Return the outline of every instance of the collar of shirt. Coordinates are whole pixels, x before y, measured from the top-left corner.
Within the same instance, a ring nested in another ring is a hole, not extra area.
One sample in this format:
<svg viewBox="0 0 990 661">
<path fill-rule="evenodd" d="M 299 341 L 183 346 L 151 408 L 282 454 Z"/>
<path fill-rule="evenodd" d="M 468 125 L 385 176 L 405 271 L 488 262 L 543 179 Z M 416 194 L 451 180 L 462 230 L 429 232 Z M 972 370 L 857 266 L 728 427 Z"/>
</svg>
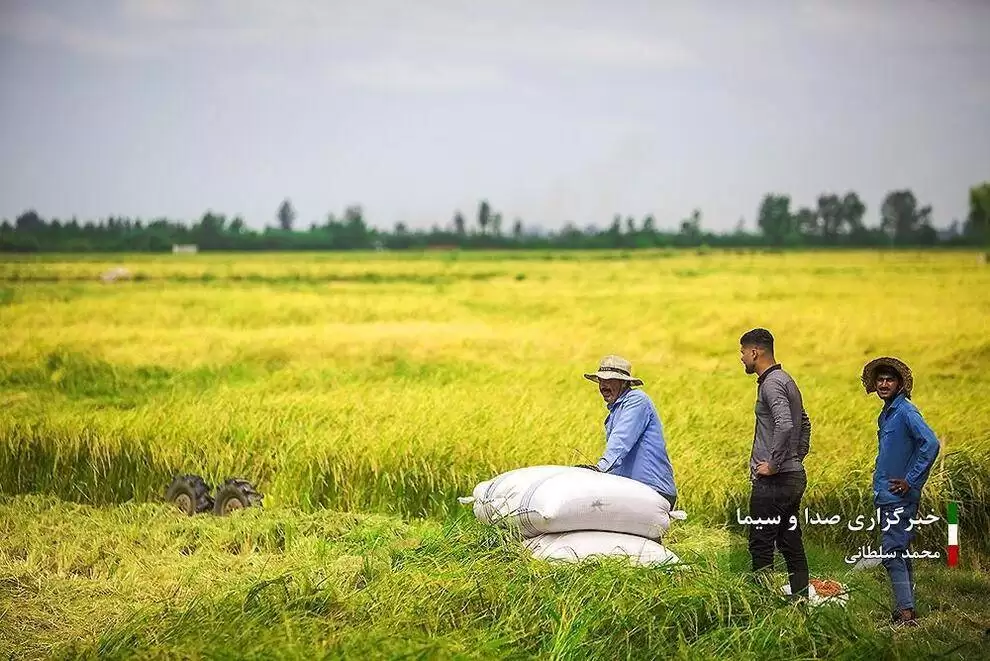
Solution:
<svg viewBox="0 0 990 661">
<path fill-rule="evenodd" d="M 779 363 L 775 363 L 775 364 L 766 369 L 758 378 L 757 383 L 758 386 L 762 384 L 769 375 L 772 372 L 779 369 L 782 369 L 782 365 Z"/>
<path fill-rule="evenodd" d="M 893 399 L 888 402 L 885 402 L 881 413 L 885 418 L 892 414 L 895 409 L 906 399 L 906 394 L 902 389 Z"/>
<path fill-rule="evenodd" d="M 607 404 L 607 408 L 609 412 L 613 411 L 615 407 L 619 405 L 629 394 L 632 390 L 631 386 L 630 388 L 616 399 L 613 403 Z"/>
</svg>

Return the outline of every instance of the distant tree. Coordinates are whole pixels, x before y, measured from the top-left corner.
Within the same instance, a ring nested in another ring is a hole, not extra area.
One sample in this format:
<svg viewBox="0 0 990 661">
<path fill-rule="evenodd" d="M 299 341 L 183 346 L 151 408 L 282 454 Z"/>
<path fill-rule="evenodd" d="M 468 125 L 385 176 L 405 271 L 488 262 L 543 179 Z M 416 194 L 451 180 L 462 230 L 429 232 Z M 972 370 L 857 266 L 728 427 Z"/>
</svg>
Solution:
<svg viewBox="0 0 990 661">
<path fill-rule="evenodd" d="M 746 223 L 745 218 L 741 216 L 737 221 L 734 230 L 734 234 L 741 235 L 745 234 L 746 230 Z"/>
<path fill-rule="evenodd" d="M 881 229 L 893 240 L 897 242 L 910 241 L 917 238 L 918 233 L 924 225 L 931 225 L 932 206 L 928 205 L 919 208 L 917 200 L 913 192 L 909 189 L 892 191 L 887 194 L 881 207 Z"/>
<path fill-rule="evenodd" d="M 398 236 L 403 236 L 407 234 L 407 227 L 405 223 L 400 221 L 395 224 L 394 232 Z"/>
<path fill-rule="evenodd" d="M 651 234 L 655 234 L 655 217 L 651 214 L 647 214 L 643 220 L 642 229 L 644 233 Z"/>
<path fill-rule="evenodd" d="M 240 234 L 244 230 L 245 224 L 243 218 L 240 216 L 235 216 L 232 220 L 229 226 L 229 231 L 234 234 Z"/>
<path fill-rule="evenodd" d="M 990 180 L 969 188 L 969 211 L 965 225 L 964 234 L 977 241 L 982 237 L 987 243 L 988 248 L 990 248 Z"/>
<path fill-rule="evenodd" d="M 621 224 L 622 220 L 620 214 L 614 214 L 613 221 L 609 228 L 608 233 L 614 236 L 619 236 L 621 233 Z"/>
<path fill-rule="evenodd" d="M 914 236 L 915 240 L 920 244 L 930 246 L 936 244 L 938 240 L 938 233 L 933 226 L 930 214 L 921 220 Z"/>
<path fill-rule="evenodd" d="M 345 209 L 343 221 L 338 232 L 340 247 L 358 249 L 371 247 L 373 238 L 364 220 L 362 206 L 353 204 Z M 339 240 L 335 236 L 335 241 Z"/>
<path fill-rule="evenodd" d="M 207 211 L 202 217 L 199 225 L 201 233 L 206 236 L 217 236 L 223 232 L 226 220 L 225 216 L 213 214 L 212 211 Z"/>
<path fill-rule="evenodd" d="M 456 211 L 453 219 L 454 223 L 455 231 L 457 235 L 462 236 L 465 234 L 465 221 L 463 216 L 460 211 Z"/>
<path fill-rule="evenodd" d="M 768 238 L 773 245 L 782 245 L 787 237 L 791 234 L 792 226 L 792 219 L 790 211 L 790 195 L 767 194 L 765 195 L 758 211 L 758 225 L 763 234 Z"/>
<path fill-rule="evenodd" d="M 363 216 L 363 208 L 359 205 L 353 205 L 345 208 L 344 218 L 344 222 L 347 226 L 365 228 L 365 222 Z"/>
<path fill-rule="evenodd" d="M 693 239 L 698 239 L 701 235 L 701 211 L 695 208 L 687 219 L 682 220 L 680 227 L 680 233 Z"/>
<path fill-rule="evenodd" d="M 489 224 L 491 215 L 490 205 L 487 200 L 482 200 L 479 205 L 478 216 L 478 224 L 482 235 L 484 235 Z"/>
<path fill-rule="evenodd" d="M 835 193 L 821 194 L 817 201 L 817 216 L 819 224 L 819 234 L 827 240 L 832 242 L 839 235 L 843 222 L 843 212 L 840 198 Z"/>
<path fill-rule="evenodd" d="M 491 224 L 494 236 L 501 236 L 502 228 L 501 229 L 502 219 L 502 214 L 499 212 L 495 212 L 491 217 Z"/>
<path fill-rule="evenodd" d="M 517 217 L 514 221 L 513 225 L 512 232 L 514 238 L 518 239 L 522 238 L 523 234 L 523 224 L 521 219 Z"/>
<path fill-rule="evenodd" d="M 631 235 L 637 232 L 635 220 L 631 215 L 626 218 L 626 232 Z"/>
<path fill-rule="evenodd" d="M 289 199 L 284 199 L 277 212 L 277 218 L 281 229 L 285 231 L 291 231 L 296 216 L 296 212 L 293 207 Z"/>
<path fill-rule="evenodd" d="M 574 245 L 581 239 L 581 231 L 573 222 L 569 221 L 565 223 L 560 232 L 560 236 L 566 245 Z"/>
<path fill-rule="evenodd" d="M 843 222 L 849 234 L 854 235 L 862 233 L 865 229 L 863 223 L 863 216 L 865 215 L 866 207 L 856 192 L 847 192 L 842 199 L 841 205 Z"/>
<path fill-rule="evenodd" d="M 19 215 L 15 220 L 15 227 L 18 232 L 35 232 L 43 229 L 45 224 L 43 220 L 35 210 L 31 209 Z"/>
<path fill-rule="evenodd" d="M 806 207 L 800 207 L 795 213 L 793 217 L 793 231 L 802 236 L 815 236 L 819 234 L 819 211 Z"/>
</svg>

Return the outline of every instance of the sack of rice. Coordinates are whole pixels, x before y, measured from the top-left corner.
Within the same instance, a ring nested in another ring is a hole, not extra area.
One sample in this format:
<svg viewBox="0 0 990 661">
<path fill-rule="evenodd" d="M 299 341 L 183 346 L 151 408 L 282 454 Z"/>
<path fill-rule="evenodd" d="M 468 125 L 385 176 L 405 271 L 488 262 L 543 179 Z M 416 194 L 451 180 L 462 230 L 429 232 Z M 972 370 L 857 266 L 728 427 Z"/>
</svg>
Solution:
<svg viewBox="0 0 990 661">
<path fill-rule="evenodd" d="M 628 558 L 629 562 L 638 565 L 658 565 L 679 563 L 679 557 L 657 542 L 637 536 L 619 533 L 595 531 L 577 531 L 575 532 L 543 534 L 526 540 L 524 544 L 532 553 L 535 558 L 576 562 L 599 556 Z"/>
<path fill-rule="evenodd" d="M 670 513 L 670 503 L 650 487 L 633 479 L 567 466 L 541 465 L 512 470 L 477 485 L 471 498 L 458 499 L 463 503 L 472 503 L 475 516 L 482 522 L 518 529 L 526 538 L 542 534 L 590 530 L 624 533 L 657 540 L 669 528 L 670 518 L 686 518 L 683 512 Z"/>
</svg>

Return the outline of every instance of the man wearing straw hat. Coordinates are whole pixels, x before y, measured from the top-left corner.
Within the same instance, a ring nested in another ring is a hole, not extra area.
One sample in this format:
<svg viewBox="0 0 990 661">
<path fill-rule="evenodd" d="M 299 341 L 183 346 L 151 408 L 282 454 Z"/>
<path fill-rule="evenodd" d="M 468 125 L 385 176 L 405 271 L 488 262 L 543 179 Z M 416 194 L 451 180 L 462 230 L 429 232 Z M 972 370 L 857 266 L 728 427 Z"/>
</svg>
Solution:
<svg viewBox="0 0 990 661">
<path fill-rule="evenodd" d="M 913 374 L 905 363 L 894 357 L 880 357 L 869 362 L 862 371 L 861 380 L 867 394 L 876 393 L 884 403 L 878 418 L 878 451 L 873 476 L 874 505 L 879 509 L 882 522 L 897 520 L 881 533 L 881 552 L 895 557 L 884 557 L 882 562 L 890 578 L 895 602 L 892 622 L 899 626 L 917 626 L 911 558 L 904 555 L 914 536 L 913 526 L 909 526 L 909 519 L 916 517 L 922 490 L 940 450 L 939 440 L 910 399 L 913 387 Z"/>
<path fill-rule="evenodd" d="M 650 397 L 644 392 L 633 387 L 643 385 L 642 380 L 633 376 L 631 362 L 619 356 L 609 355 L 602 359 L 596 372 L 583 374 L 586 379 L 596 382 L 609 412 L 605 419 L 606 445 L 603 457 L 595 464 L 581 467 L 630 478 L 645 483 L 659 493 L 673 509 L 677 494 L 674 482 L 673 469 L 667 451 L 660 417 Z"/>
</svg>

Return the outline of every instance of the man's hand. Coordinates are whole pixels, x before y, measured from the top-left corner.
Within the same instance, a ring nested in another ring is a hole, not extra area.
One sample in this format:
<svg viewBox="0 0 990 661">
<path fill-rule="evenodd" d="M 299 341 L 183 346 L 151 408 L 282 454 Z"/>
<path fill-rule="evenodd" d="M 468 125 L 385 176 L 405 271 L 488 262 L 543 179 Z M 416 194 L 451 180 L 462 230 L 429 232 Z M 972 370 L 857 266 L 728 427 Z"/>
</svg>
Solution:
<svg viewBox="0 0 990 661">
<path fill-rule="evenodd" d="M 580 464 L 575 466 L 575 467 L 588 469 L 593 471 L 600 472 L 599 468 L 595 465 Z"/>
<path fill-rule="evenodd" d="M 903 495 L 907 494 L 911 487 L 905 479 L 893 478 L 888 481 L 889 485 L 889 490 L 893 493 L 899 495 Z"/>
<path fill-rule="evenodd" d="M 772 470 L 768 462 L 764 461 L 758 463 L 756 469 L 756 474 L 759 476 L 770 476 L 776 473 L 776 471 Z"/>
</svg>

